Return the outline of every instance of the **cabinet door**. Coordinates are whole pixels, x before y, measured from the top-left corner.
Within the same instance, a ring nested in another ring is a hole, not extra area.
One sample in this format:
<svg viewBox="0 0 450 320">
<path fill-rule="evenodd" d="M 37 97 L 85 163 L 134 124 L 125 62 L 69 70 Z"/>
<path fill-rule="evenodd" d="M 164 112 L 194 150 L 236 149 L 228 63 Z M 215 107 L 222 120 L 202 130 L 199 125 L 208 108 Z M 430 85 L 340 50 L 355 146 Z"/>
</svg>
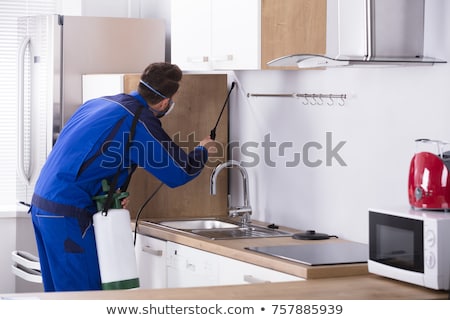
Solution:
<svg viewBox="0 0 450 320">
<path fill-rule="evenodd" d="M 167 288 L 166 260 L 166 247 L 167 241 L 162 240 L 139 234 L 137 234 L 135 248 L 138 272 L 140 281 L 140 288 L 148 289 L 157 288 Z"/>
<path fill-rule="evenodd" d="M 212 286 L 218 284 L 218 255 L 210 253 L 179 244 L 168 242 L 167 270 L 168 282 L 168 288 L 187 287 Z"/>
<path fill-rule="evenodd" d="M 256 265 L 225 257 L 220 257 L 220 270 L 219 285 L 245 284 L 249 284 L 269 282 L 300 281 L 305 279 L 270 269 L 262 267 Z"/>
<path fill-rule="evenodd" d="M 171 62 L 177 64 L 182 70 L 210 70 L 259 69 L 260 63 L 259 53 L 260 49 L 260 0 L 176 0 L 172 0 L 171 7 Z"/>
<path fill-rule="evenodd" d="M 211 43 L 211 58 L 212 68 L 216 70 L 235 70 L 256 69 L 260 69 L 260 0 L 212 0 L 211 9 Z"/>
<path fill-rule="evenodd" d="M 206 70 L 211 69 L 210 53 L 211 51 L 211 0 L 171 0 L 171 63 L 177 64 L 182 70 Z"/>
<path fill-rule="evenodd" d="M 267 62 L 288 55 L 303 53 L 316 54 L 325 54 L 326 50 L 326 30 L 327 0 L 261 0 L 261 69 L 268 69 Z"/>
</svg>

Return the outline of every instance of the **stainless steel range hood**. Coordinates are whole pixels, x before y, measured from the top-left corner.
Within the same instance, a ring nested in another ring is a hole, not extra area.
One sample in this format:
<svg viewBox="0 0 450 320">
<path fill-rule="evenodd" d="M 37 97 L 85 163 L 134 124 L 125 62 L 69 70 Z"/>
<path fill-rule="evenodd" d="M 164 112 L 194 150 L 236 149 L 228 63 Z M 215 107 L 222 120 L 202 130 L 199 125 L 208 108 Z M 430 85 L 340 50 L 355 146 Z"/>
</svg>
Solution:
<svg viewBox="0 0 450 320">
<path fill-rule="evenodd" d="M 447 61 L 423 56 L 424 50 L 425 0 L 327 0 L 327 52 L 325 56 L 314 54 L 295 54 L 279 58 L 268 62 L 268 66 L 279 67 L 277 66 L 288 67 L 296 66 L 300 68 L 328 67 L 358 65 L 417 65 L 443 63 Z"/>
</svg>

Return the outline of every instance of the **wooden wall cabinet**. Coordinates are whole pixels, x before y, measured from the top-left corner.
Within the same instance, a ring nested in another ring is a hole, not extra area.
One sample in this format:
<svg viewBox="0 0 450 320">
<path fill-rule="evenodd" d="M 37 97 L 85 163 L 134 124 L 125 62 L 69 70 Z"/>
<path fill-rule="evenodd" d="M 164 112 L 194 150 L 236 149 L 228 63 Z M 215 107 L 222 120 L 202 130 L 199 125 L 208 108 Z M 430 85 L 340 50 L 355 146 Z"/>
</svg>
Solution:
<svg viewBox="0 0 450 320">
<path fill-rule="evenodd" d="M 186 184 L 177 188 L 162 187 L 154 197 L 143 209 L 139 219 L 154 218 L 201 217 L 215 217 L 227 215 L 228 174 L 225 169 L 217 179 L 217 192 L 215 196 L 210 195 L 210 176 L 215 166 L 227 160 L 228 126 L 228 113 L 225 109 L 216 131 L 217 152 L 210 153 L 208 163 L 199 176 Z M 173 98 L 176 103 L 174 110 L 167 116 L 161 119 L 163 128 L 172 138 L 176 142 L 187 152 L 196 147 L 201 139 L 209 135 L 216 122 L 228 92 L 227 74 L 184 74 L 179 90 Z M 119 75 L 84 75 L 83 80 L 83 101 L 100 96 L 135 91 L 139 82 L 140 74 L 123 74 Z M 137 168 L 131 180 L 128 190 L 130 192 L 128 210 L 134 219 L 148 198 L 159 185 L 160 181 L 142 168 Z"/>
<path fill-rule="evenodd" d="M 274 67 L 268 67 L 267 62 L 284 56 L 301 53 L 316 54 L 326 54 L 326 30 L 327 0 L 261 0 L 261 69 L 274 69 Z"/>
<path fill-rule="evenodd" d="M 198 0 L 189 1 L 181 0 L 172 0 L 171 31 L 172 53 L 172 63 L 177 63 L 183 70 L 244 70 L 275 69 L 267 66 L 267 62 L 283 56 L 300 53 L 325 54 L 326 50 L 326 0 Z"/>
</svg>

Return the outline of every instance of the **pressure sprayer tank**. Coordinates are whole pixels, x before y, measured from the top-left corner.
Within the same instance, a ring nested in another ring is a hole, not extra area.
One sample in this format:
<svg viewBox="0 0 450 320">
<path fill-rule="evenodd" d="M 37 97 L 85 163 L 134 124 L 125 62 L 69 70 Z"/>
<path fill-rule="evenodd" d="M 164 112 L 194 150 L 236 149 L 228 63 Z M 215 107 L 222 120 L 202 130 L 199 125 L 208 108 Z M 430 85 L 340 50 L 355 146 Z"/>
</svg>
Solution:
<svg viewBox="0 0 450 320">
<path fill-rule="evenodd" d="M 97 208 L 98 212 L 93 215 L 93 223 L 97 249 L 102 286 L 102 290 L 129 289 L 139 287 L 139 280 L 131 227 L 130 212 L 121 206 L 121 200 L 129 195 L 126 191 L 122 193 L 114 193 L 112 208 L 108 210 L 106 214 L 103 211 L 104 205 L 108 196 L 107 194 L 94 197 L 94 199 L 97 203 Z M 109 191 L 109 187 L 106 182 L 106 187 L 103 183 L 103 191 Z"/>
</svg>

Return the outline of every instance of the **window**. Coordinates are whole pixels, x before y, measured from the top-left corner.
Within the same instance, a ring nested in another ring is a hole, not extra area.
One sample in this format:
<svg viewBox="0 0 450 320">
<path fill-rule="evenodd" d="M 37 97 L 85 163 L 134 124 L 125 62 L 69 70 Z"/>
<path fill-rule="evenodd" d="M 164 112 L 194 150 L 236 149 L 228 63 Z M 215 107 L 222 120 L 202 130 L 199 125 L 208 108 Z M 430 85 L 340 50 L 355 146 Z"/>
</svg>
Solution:
<svg viewBox="0 0 450 320">
<path fill-rule="evenodd" d="M 16 177 L 17 155 L 17 97 L 18 93 L 17 88 L 17 52 L 20 41 L 17 32 L 17 18 L 21 16 L 56 13 L 56 4 L 57 0 L 18 0 L 12 1 L 4 0 L 0 0 L 0 107 L 0 146 L 1 150 L 0 173 L 0 212 L 14 212 L 16 207 Z"/>
</svg>

